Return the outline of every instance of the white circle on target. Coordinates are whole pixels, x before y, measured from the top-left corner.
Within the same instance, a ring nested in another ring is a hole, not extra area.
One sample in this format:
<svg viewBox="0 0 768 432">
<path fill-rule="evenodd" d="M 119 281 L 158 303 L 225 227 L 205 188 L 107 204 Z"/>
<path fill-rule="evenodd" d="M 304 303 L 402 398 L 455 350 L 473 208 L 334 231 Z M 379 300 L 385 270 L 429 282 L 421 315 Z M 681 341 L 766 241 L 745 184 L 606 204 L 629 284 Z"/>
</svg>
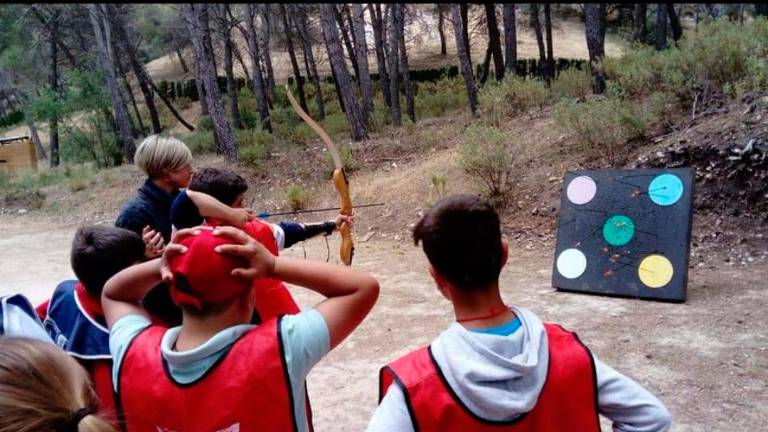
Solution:
<svg viewBox="0 0 768 432">
<path fill-rule="evenodd" d="M 566 195 L 571 202 L 578 205 L 582 205 L 588 203 L 595 197 L 597 190 L 597 186 L 594 180 L 588 176 L 577 176 L 568 185 L 566 191 Z"/>
<path fill-rule="evenodd" d="M 587 262 L 586 256 L 582 252 L 574 248 L 563 250 L 558 257 L 556 263 L 557 271 L 564 277 L 568 279 L 573 279 L 577 278 L 583 274 L 586 268 Z"/>
</svg>

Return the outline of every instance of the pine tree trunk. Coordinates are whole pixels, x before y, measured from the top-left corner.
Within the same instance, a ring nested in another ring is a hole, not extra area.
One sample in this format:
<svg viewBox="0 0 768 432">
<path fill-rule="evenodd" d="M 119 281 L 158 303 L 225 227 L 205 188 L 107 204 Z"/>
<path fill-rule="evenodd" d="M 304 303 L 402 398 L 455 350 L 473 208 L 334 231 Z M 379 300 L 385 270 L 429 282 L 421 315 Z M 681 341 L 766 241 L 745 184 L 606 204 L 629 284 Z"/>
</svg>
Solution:
<svg viewBox="0 0 768 432">
<path fill-rule="evenodd" d="M 352 43 L 347 29 L 344 24 L 342 16 L 338 8 L 340 5 L 334 4 L 333 11 L 335 20 L 337 25 L 341 32 L 342 40 L 346 48 L 348 56 L 352 64 L 355 76 L 359 77 L 358 63 L 356 56 L 355 49 Z"/>
<path fill-rule="evenodd" d="M 364 114 L 368 122 L 370 121 L 370 116 L 373 111 L 373 88 L 369 69 L 368 56 L 368 52 L 365 29 L 365 23 L 362 4 L 354 3 L 350 12 L 352 24 L 353 32 L 356 35 L 355 40 L 355 46 L 359 72 L 358 79 L 360 84 Z"/>
<path fill-rule="evenodd" d="M 387 107 L 391 106 L 389 88 L 389 79 L 387 69 L 386 58 L 384 48 L 383 26 L 381 12 L 381 7 L 379 3 L 373 4 L 369 4 L 369 12 L 373 29 L 374 39 L 374 43 L 376 51 L 377 65 L 379 76 L 379 82 L 381 87 L 384 100 Z"/>
<path fill-rule="evenodd" d="M 440 55 L 444 57 L 447 55 L 447 48 L 444 30 L 445 14 L 443 4 L 439 3 L 436 6 L 438 18 L 438 31 L 440 42 Z"/>
<path fill-rule="evenodd" d="M 469 61 L 470 69 L 472 68 L 471 51 L 469 32 L 468 5 L 467 3 L 460 3 L 460 12 L 462 28 L 462 40 L 464 44 L 465 48 L 466 55 Z"/>
<path fill-rule="evenodd" d="M 156 86 L 150 79 L 149 83 L 153 91 L 159 96 L 166 106 L 180 123 L 182 123 L 190 132 L 195 130 L 194 126 L 187 122 L 173 106 L 171 102 Z"/>
<path fill-rule="evenodd" d="M 674 3 L 667 3 L 667 12 L 669 19 L 672 32 L 673 39 L 676 43 L 681 39 L 683 31 L 680 20 L 674 8 Z"/>
<path fill-rule="evenodd" d="M 267 88 L 270 100 L 274 100 L 275 84 L 274 72 L 271 58 L 270 39 L 270 28 L 269 19 L 270 5 L 267 3 L 261 5 L 260 12 L 262 22 L 260 36 L 264 65 L 265 67 Z"/>
<path fill-rule="evenodd" d="M 162 131 L 156 106 L 149 81 L 151 81 L 142 63 L 137 58 L 136 50 L 127 34 L 121 12 L 116 10 L 113 4 L 109 18 L 116 35 L 116 40 L 124 53 L 128 58 L 129 64 L 136 77 L 150 116 L 150 120 L 152 125 L 153 133 L 157 134 Z M 143 126 L 140 127 L 144 130 Z"/>
<path fill-rule="evenodd" d="M 386 52 L 388 67 L 390 74 L 389 78 L 390 110 L 391 124 L 398 127 L 402 125 L 399 92 L 399 77 L 400 73 L 399 60 L 399 41 L 397 29 L 399 24 L 397 23 L 398 15 L 395 11 L 397 6 L 396 4 L 388 4 L 384 15 L 387 19 L 388 35 L 387 33 L 388 42 L 386 46 Z"/>
<path fill-rule="evenodd" d="M 481 74 L 479 78 L 479 87 L 483 87 L 489 75 L 490 64 L 492 56 L 492 51 L 490 46 L 487 46 L 486 52 L 480 71 Z"/>
<path fill-rule="evenodd" d="M 516 23 L 515 4 L 509 3 L 504 3 L 503 8 L 504 34 L 505 42 L 505 68 L 507 73 L 516 74 L 517 56 Z"/>
<path fill-rule="evenodd" d="M 204 87 L 202 83 L 203 79 L 200 71 L 201 69 L 200 65 L 195 60 L 195 84 L 197 89 L 198 95 L 198 99 L 201 105 L 201 115 L 205 116 L 209 115 L 209 109 L 206 96 Z"/>
<path fill-rule="evenodd" d="M 181 4 L 181 10 L 186 22 L 190 37 L 203 80 L 203 85 L 206 92 L 210 114 L 214 129 L 215 136 L 219 138 L 219 147 L 228 162 L 235 162 L 237 158 L 237 148 L 234 133 L 227 120 L 220 93 L 212 57 L 207 48 L 204 30 L 207 29 L 202 22 L 201 17 L 204 8 L 194 4 Z"/>
<path fill-rule="evenodd" d="M 245 76 L 246 81 L 252 81 L 251 75 L 247 66 L 244 60 L 240 50 L 237 45 L 233 41 L 232 47 L 234 56 L 237 60 Z"/>
<path fill-rule="evenodd" d="M 260 59 L 259 47 L 256 30 L 253 21 L 255 17 L 255 9 L 254 4 L 247 4 L 246 20 L 247 36 L 246 38 L 251 56 L 253 77 L 253 87 L 259 109 L 260 119 L 262 124 L 262 128 L 270 132 L 272 131 L 268 105 L 266 84 L 263 77 L 261 69 L 259 65 Z"/>
<path fill-rule="evenodd" d="M 121 68 L 120 75 L 121 75 L 125 91 L 128 96 L 134 111 L 139 127 L 139 131 L 141 135 L 146 135 L 146 129 L 143 123 L 139 109 L 137 104 L 131 87 L 126 74 Z M 132 123 L 132 128 L 135 133 L 135 129 Z"/>
<path fill-rule="evenodd" d="M 634 24 L 633 41 L 644 41 L 647 30 L 647 4 L 643 3 L 636 3 L 634 11 Z"/>
<path fill-rule="evenodd" d="M 286 39 L 287 47 L 298 92 L 300 106 L 305 112 L 309 112 L 306 103 L 306 99 L 304 91 L 304 82 L 295 53 L 293 42 L 292 27 L 289 22 L 288 15 L 284 4 L 279 4 Z"/>
<path fill-rule="evenodd" d="M 367 139 L 368 135 L 364 116 L 362 115 L 360 107 L 352 91 L 352 83 L 345 62 L 339 37 L 338 31 L 334 22 L 334 12 L 335 6 L 332 4 L 320 4 L 321 23 L 329 59 L 336 76 L 336 80 L 340 88 L 342 97 L 346 110 L 346 115 L 350 125 L 352 139 L 356 141 Z"/>
<path fill-rule="evenodd" d="M 605 76 L 595 66 L 604 56 L 605 23 L 606 5 L 604 4 L 585 4 L 585 30 L 590 63 L 593 79 L 593 90 L 595 94 L 602 94 L 605 89 Z"/>
<path fill-rule="evenodd" d="M 471 111 L 474 116 L 477 116 L 477 108 L 478 104 L 477 97 L 477 90 L 472 69 L 466 46 L 463 42 L 464 33 L 463 24 L 461 17 L 461 11 L 459 6 L 452 4 L 451 9 L 452 22 L 456 44 L 460 69 L 464 79 L 466 87 Z"/>
<path fill-rule="evenodd" d="M 404 33 L 405 35 L 405 5 L 401 3 L 397 3 L 396 9 L 398 17 L 397 22 L 397 33 L 399 45 L 399 65 L 405 91 L 406 101 L 406 108 L 407 114 L 413 123 L 416 123 L 414 94 L 414 90 L 412 81 L 410 77 L 410 69 L 408 61 Z"/>
<path fill-rule="evenodd" d="M 550 4 L 548 3 L 544 3 L 545 30 L 547 54 L 546 69 L 546 78 L 549 82 L 555 78 L 555 70 L 553 50 L 552 23 L 551 21 Z"/>
<path fill-rule="evenodd" d="M 49 22 L 49 34 L 50 54 L 51 68 L 49 76 L 49 85 L 50 89 L 53 94 L 58 94 L 59 90 L 58 81 L 59 81 L 58 70 L 58 49 L 59 11 L 57 10 L 52 15 Z M 54 113 L 49 122 L 50 166 L 53 168 L 59 166 L 60 161 L 59 152 L 58 113 Z"/>
<path fill-rule="evenodd" d="M 655 46 L 656 50 L 663 50 L 667 48 L 667 9 L 665 4 L 656 4 L 657 13 L 656 20 L 656 29 Z"/>
<path fill-rule="evenodd" d="M 544 78 L 544 67 L 546 59 L 545 49 L 539 15 L 539 3 L 532 3 L 530 6 L 530 18 L 531 26 L 534 30 L 537 42 L 539 54 L 538 71 L 540 76 Z"/>
<path fill-rule="evenodd" d="M 89 15 L 96 39 L 99 59 L 102 67 L 106 72 L 107 84 L 110 94 L 117 127 L 125 158 L 128 163 L 133 163 L 133 158 L 135 151 L 135 144 L 133 138 L 133 134 L 129 121 L 129 116 L 124 102 L 120 94 L 115 60 L 111 47 L 111 30 L 108 19 L 106 17 L 106 5 L 89 4 Z"/>
<path fill-rule="evenodd" d="M 229 19 L 229 4 L 220 4 L 221 26 L 221 32 L 224 38 L 224 66 L 227 83 L 227 90 L 230 108 L 230 116 L 232 120 L 232 126 L 236 129 L 243 129 L 238 106 L 238 91 L 234 77 L 233 50 L 233 43 L 231 35 L 233 24 Z"/>
<path fill-rule="evenodd" d="M 496 10 L 495 3 L 484 3 L 487 22 L 489 40 L 488 45 L 492 55 L 494 63 L 494 68 L 495 78 L 497 81 L 503 79 L 504 73 L 504 64 L 500 38 L 500 34 L 498 30 L 498 25 L 496 17 Z"/>
<path fill-rule="evenodd" d="M 311 75 L 315 88 L 315 101 L 317 106 L 319 119 L 325 119 L 325 114 L 324 103 L 321 88 L 320 79 L 317 70 L 308 29 L 306 13 L 304 6 L 299 6 L 293 5 L 296 18 L 296 25 L 302 44 L 306 64 L 307 74 Z"/>
<path fill-rule="evenodd" d="M 184 74 L 189 73 L 189 68 L 185 61 L 179 48 L 178 47 L 175 51 L 178 61 L 181 66 Z"/>
</svg>

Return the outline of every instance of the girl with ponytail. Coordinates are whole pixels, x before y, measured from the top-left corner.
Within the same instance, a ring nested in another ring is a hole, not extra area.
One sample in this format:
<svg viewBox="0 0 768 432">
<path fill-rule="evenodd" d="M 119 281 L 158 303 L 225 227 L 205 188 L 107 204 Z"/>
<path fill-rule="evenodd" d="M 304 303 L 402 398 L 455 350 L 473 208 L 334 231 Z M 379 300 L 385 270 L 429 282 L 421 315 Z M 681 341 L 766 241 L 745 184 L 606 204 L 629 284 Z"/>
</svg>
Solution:
<svg viewBox="0 0 768 432">
<path fill-rule="evenodd" d="M 0 340 L 0 432 L 34 432 L 43 431 L 66 432 L 114 432 L 112 426 L 97 413 L 97 400 L 86 371 L 72 358 L 55 345 L 26 338 L 2 336 Z"/>
</svg>

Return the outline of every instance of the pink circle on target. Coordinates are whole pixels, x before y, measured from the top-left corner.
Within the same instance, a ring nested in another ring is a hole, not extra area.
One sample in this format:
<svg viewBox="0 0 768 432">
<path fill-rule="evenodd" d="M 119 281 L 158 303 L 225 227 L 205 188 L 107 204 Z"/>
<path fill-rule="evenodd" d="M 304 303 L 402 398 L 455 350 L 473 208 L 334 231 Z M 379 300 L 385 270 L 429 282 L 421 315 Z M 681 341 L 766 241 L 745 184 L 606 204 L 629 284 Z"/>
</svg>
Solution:
<svg viewBox="0 0 768 432">
<path fill-rule="evenodd" d="M 593 179 L 587 176 L 580 176 L 575 178 L 568 184 L 566 193 L 569 200 L 574 204 L 581 205 L 585 204 L 592 200 L 596 194 L 597 187 Z"/>
</svg>

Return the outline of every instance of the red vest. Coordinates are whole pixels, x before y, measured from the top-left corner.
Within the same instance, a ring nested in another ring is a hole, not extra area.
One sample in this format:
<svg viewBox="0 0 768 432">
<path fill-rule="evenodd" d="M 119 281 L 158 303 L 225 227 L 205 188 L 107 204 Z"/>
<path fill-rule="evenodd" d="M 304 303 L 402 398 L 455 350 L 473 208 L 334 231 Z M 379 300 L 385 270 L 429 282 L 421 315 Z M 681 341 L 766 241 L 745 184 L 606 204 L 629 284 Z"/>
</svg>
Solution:
<svg viewBox="0 0 768 432">
<path fill-rule="evenodd" d="M 152 326 L 135 337 L 128 348 L 120 369 L 118 395 L 127 432 L 151 432 L 164 431 L 183 432 L 284 431 L 297 430 L 294 414 L 294 404 L 279 331 L 279 319 L 273 319 L 244 334 L 219 361 L 198 381 L 188 384 L 179 384 L 171 379 L 161 352 L 161 340 L 167 328 Z"/>
<path fill-rule="evenodd" d="M 456 395 L 449 386 L 433 357 L 429 347 L 424 347 L 399 359 L 380 370 L 380 399 L 384 396 L 389 385 L 394 381 L 400 386 L 404 393 L 408 410 L 415 430 L 420 432 L 439 431 L 520 431 L 553 432 L 570 430 L 587 432 L 600 430 L 597 407 L 596 375 L 591 354 L 574 333 L 569 332 L 556 325 L 545 324 L 548 337 L 549 353 L 549 368 L 547 377 L 536 404 L 532 410 L 510 421 L 495 421 L 484 419 L 471 412 Z"/>
</svg>

